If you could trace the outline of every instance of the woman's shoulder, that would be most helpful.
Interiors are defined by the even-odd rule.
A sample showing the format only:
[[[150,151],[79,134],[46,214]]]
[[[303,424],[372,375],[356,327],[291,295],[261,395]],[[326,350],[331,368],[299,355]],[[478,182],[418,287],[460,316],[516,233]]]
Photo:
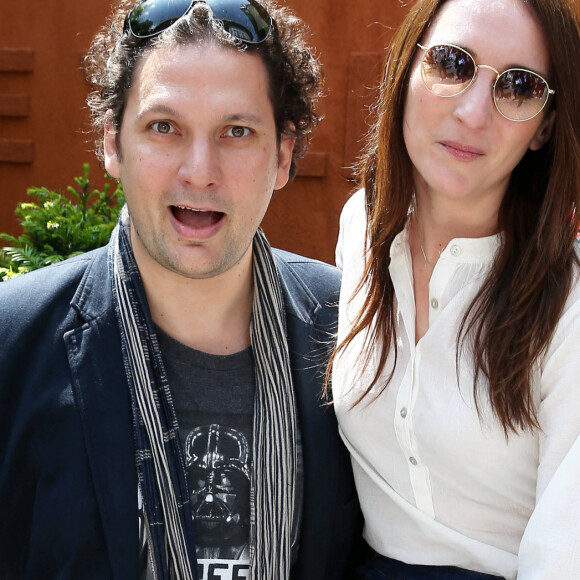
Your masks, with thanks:
[[[365,189],[359,189],[351,195],[343,207],[341,214],[341,225],[344,220],[351,220],[355,218],[366,218],[365,207]]]
[[[337,243],[335,257],[336,263],[339,268],[343,269],[345,263],[346,255],[349,251],[360,258],[360,255],[364,246],[366,231],[365,192],[361,189],[356,192],[348,199],[343,208],[340,217],[339,237]]]

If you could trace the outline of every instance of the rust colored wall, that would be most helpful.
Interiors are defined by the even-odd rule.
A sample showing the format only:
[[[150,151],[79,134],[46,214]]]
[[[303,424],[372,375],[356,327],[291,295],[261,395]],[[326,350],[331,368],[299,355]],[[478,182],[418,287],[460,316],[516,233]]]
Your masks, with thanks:
[[[338,230],[338,219],[341,208],[353,189],[353,183],[346,179],[352,175],[347,168],[353,163],[360,149],[360,140],[365,130],[365,122],[373,93],[372,89],[378,81],[383,50],[391,37],[393,30],[405,14],[405,9],[397,0],[359,0],[355,2],[338,2],[334,0],[292,0],[289,4],[310,25],[313,41],[317,48],[324,66],[327,95],[320,105],[325,118],[319,126],[311,144],[310,152],[324,155],[326,163],[324,177],[299,177],[274,200],[265,221],[265,228],[274,244],[334,263],[334,251]]]
[[[26,200],[26,188],[35,184],[64,190],[81,171],[82,162],[91,161],[91,176],[96,186],[101,186],[103,172],[90,150],[89,118],[85,103],[87,88],[81,68],[81,58],[92,36],[103,22],[110,6],[109,0],[78,1],[74,0],[33,0],[29,2],[2,2],[0,9],[0,231],[19,232],[13,212],[16,202]],[[365,103],[370,102],[373,86],[378,78],[380,56],[396,25],[403,17],[405,9],[400,2],[393,0],[360,0],[352,3],[333,0],[288,0],[286,4],[311,25],[313,43],[317,46],[325,71],[327,97],[320,103],[325,119],[319,127],[312,142],[309,155],[300,166],[300,173],[293,183],[277,194],[265,219],[264,227],[273,245],[332,262],[340,209],[353,187],[347,167],[352,163],[360,147],[359,139],[364,131]]]

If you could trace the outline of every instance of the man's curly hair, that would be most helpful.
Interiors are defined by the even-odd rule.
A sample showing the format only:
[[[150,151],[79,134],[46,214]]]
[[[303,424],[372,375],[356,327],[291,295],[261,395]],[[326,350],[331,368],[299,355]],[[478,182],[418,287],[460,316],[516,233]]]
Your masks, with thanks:
[[[262,43],[247,45],[226,32],[218,20],[214,20],[209,6],[202,0],[196,2],[188,14],[174,25],[155,37],[142,40],[124,32],[124,22],[127,14],[135,4],[134,0],[120,0],[106,24],[94,38],[84,62],[88,80],[94,89],[90,94],[87,101],[92,114],[93,126],[96,136],[96,153],[102,159],[102,138],[108,111],[112,112],[111,120],[118,132],[122,122],[126,101],[136,67],[142,57],[159,46],[198,45],[211,44],[259,54],[266,69],[269,81],[269,96],[273,105],[275,122],[279,141],[283,132],[290,134],[296,138],[289,178],[294,178],[296,170],[296,160],[306,153],[310,133],[314,130],[320,119],[315,109],[316,103],[321,94],[321,74],[319,62],[312,49],[306,42],[306,25],[287,8],[277,6],[269,0],[259,0],[272,17],[273,25],[270,35]]]

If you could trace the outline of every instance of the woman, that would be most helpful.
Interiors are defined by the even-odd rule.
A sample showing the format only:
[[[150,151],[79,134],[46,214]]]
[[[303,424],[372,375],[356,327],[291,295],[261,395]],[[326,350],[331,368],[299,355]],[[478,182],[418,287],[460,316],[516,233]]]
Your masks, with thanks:
[[[336,260],[343,269],[338,348],[333,359],[333,395],[342,435],[350,451],[365,519],[365,537],[374,554],[359,569],[360,578],[449,578],[568,579],[580,577],[580,299],[578,234],[580,195],[580,35],[573,0],[417,0],[392,42],[379,97],[378,118],[360,168],[364,190],[351,197],[343,212]]]

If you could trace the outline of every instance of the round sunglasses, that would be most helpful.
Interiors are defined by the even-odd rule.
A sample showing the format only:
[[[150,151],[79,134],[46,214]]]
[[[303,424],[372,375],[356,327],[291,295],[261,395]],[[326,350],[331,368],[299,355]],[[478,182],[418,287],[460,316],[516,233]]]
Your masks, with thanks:
[[[530,70],[519,68],[513,68],[500,72],[489,65],[477,64],[469,52],[453,44],[438,44],[428,47],[417,45],[424,53],[421,64],[421,75],[426,88],[435,95],[442,97],[454,97],[464,92],[475,82],[478,70],[482,68],[490,69],[497,74],[492,90],[494,104],[499,113],[508,120],[519,122],[530,120],[537,116],[545,107],[550,96],[555,94],[544,78]]]
[[[272,19],[264,7],[254,0],[204,0],[212,11],[214,19],[221,22],[226,32],[247,44],[257,44],[262,42],[269,36],[272,26]],[[124,30],[135,37],[144,39],[158,35],[172,26],[190,11],[194,5],[202,0],[144,0],[132,8],[125,19]]]

